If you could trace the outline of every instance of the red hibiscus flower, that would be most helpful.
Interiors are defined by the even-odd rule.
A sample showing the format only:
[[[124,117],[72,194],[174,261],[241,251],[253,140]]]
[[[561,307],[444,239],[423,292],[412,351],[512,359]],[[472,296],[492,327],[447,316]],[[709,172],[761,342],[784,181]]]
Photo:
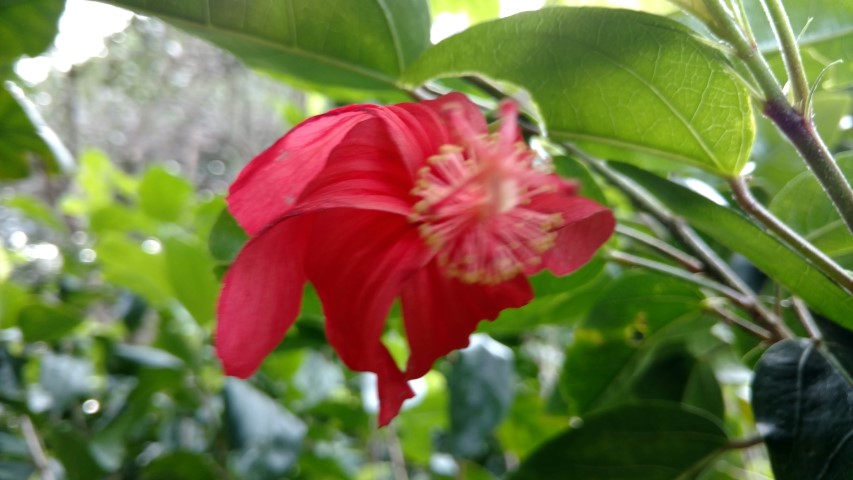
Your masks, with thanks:
[[[228,376],[249,377],[281,340],[298,315],[305,282],[311,281],[323,303],[328,340],[349,369],[377,373],[380,404],[379,423],[385,425],[397,414],[403,401],[413,395],[407,381],[426,375],[436,359],[466,345],[479,320],[494,320],[502,309],[526,305],[533,296],[527,277],[546,268],[560,276],[580,268],[610,236],[616,223],[609,209],[575,194],[575,185],[547,171],[547,165],[524,145],[516,124],[516,107],[511,103],[502,104],[499,131],[489,134],[483,115],[463,94],[450,94],[436,100],[387,106],[357,105],[340,108],[301,123],[250,163],[232,185],[228,199],[229,210],[251,237],[226,275],[218,309],[216,348]],[[401,371],[380,339],[390,306],[399,297],[410,351],[405,371]]]

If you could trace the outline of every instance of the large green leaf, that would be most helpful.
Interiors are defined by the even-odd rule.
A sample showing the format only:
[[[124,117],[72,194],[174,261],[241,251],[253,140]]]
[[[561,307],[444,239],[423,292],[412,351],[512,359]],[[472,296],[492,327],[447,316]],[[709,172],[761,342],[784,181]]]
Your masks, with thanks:
[[[191,238],[179,238],[175,237],[163,239],[166,272],[176,297],[193,316],[200,325],[209,325],[213,320],[215,313],[215,305],[219,290],[219,285],[214,274],[215,263],[206,252],[203,244]]]
[[[283,74],[322,85],[369,90],[385,90],[394,88],[402,70],[429,45],[429,12],[426,0],[367,0],[355,2],[348,0],[287,0],[272,2],[240,0],[112,0],[107,3],[131,9],[143,14],[156,16],[231,51],[252,67]]]
[[[726,247],[743,255],[769,276],[806,301],[812,309],[853,330],[853,297],[846,293],[803,258],[776,239],[763,231],[735,210],[716,204],[691,190],[629,165],[613,163],[613,167],[625,174],[651,193],[674,213],[689,220],[692,226]]]
[[[853,236],[844,224],[822,187],[811,172],[803,172],[786,185],[774,198],[770,205],[770,210],[786,224],[804,236],[811,242],[830,256],[839,256],[853,253]],[[853,151],[845,155],[839,155],[839,164],[848,179],[853,180]]]
[[[797,480],[806,478],[824,480],[849,480],[853,465],[853,384],[849,383],[815,345],[805,340],[789,340],[772,346],[764,355],[756,368],[753,386],[753,405],[757,423],[767,445],[776,478],[780,480]]]
[[[656,403],[636,403],[597,413],[584,418],[582,427],[569,430],[545,444],[523,462],[512,480],[583,479],[616,480],[671,480],[691,478],[724,446],[727,438],[717,421],[700,412],[674,404]]]
[[[31,159],[41,161],[39,168],[52,172],[67,168],[71,163],[70,155],[56,135],[44,122],[34,108],[23,95],[18,87],[13,85],[14,94],[0,85],[0,156],[0,179],[16,179],[25,177],[29,174]]]
[[[853,83],[853,34],[853,2],[833,0],[789,0],[784,2],[795,34],[803,33],[797,38],[805,65],[813,81],[826,64],[843,59],[843,63],[833,66],[828,75],[827,83],[837,87]],[[761,1],[748,1],[743,3],[757,39],[760,49],[766,55],[780,78],[786,78],[784,66],[779,49],[761,6]]]
[[[85,319],[82,315],[73,313],[64,308],[41,305],[31,305],[21,310],[19,314],[18,325],[27,341],[30,342],[58,340],[71,331]]]
[[[667,342],[682,342],[698,331],[709,332],[711,324],[701,318],[701,302],[705,297],[697,288],[672,278],[644,273],[631,273],[620,277],[603,292],[583,323],[575,330],[575,338],[567,350],[560,387],[567,400],[572,414],[579,415],[629,400],[632,388],[644,372],[653,367],[660,347]],[[690,371],[679,381],[683,392]],[[668,399],[658,395],[657,399]]]
[[[139,186],[139,204],[142,210],[150,217],[167,222],[177,222],[183,213],[187,211],[187,203],[193,193],[193,186],[187,181],[159,167],[155,167],[148,170],[144,176]]]
[[[428,51],[405,72],[404,81],[416,86],[432,78],[477,74],[514,83],[528,90],[537,103],[550,136],[647,153],[700,167],[717,174],[732,175],[739,173],[749,156],[754,134],[753,118],[747,93],[725,66],[724,59],[714,50],[696,40],[686,28],[665,18],[634,11],[597,8],[549,8],[477,25],[440,43]]]
[[[103,268],[104,277],[110,282],[127,289],[139,295],[147,301],[158,307],[165,307],[173,300],[174,294],[171,284],[165,258],[162,253],[150,253],[143,250],[140,243],[131,241],[121,234],[116,232],[107,232],[100,240],[96,246],[97,257]]]
[[[212,228],[208,240],[208,248],[213,258],[218,261],[224,263],[229,264],[233,262],[240,250],[248,239],[248,236],[236,221],[227,209],[223,208]]]
[[[65,4],[65,0],[0,0],[0,65],[10,63],[22,55],[35,56],[47,49],[51,44],[56,34],[57,23]]]

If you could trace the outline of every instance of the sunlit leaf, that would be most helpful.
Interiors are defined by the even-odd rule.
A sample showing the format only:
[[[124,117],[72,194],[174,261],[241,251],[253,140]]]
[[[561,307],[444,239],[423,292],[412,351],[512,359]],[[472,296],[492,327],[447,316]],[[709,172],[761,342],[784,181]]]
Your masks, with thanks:
[[[186,204],[193,193],[193,187],[189,182],[158,167],[154,167],[148,170],[143,177],[139,187],[139,204],[143,211],[150,216],[162,221],[172,222],[178,220],[187,209]]]
[[[475,26],[436,45],[407,70],[404,79],[414,86],[438,77],[459,76],[476,73],[524,87],[533,96],[551,136],[647,153],[703,168],[715,174],[732,175],[740,171],[748,159],[754,135],[754,128],[750,103],[745,89],[731,74],[719,53],[696,40],[686,28],[665,18],[626,10],[594,8],[553,8],[529,12]]]
[[[430,0],[429,3],[431,12],[433,16],[443,13],[460,14],[465,14],[468,20],[471,24],[478,23],[482,21],[497,18],[500,12],[500,0]]]
[[[429,13],[426,0],[368,0],[357,2],[346,0],[291,0],[276,2],[186,0],[179,2],[168,0],[113,0],[108,3],[127,8],[142,14],[156,16],[231,51],[251,67],[285,74],[315,84],[369,90],[393,89],[402,70],[429,45]]]
[[[173,296],[173,291],[168,277],[167,266],[162,253],[148,253],[142,249],[141,242],[134,242],[117,233],[112,233],[103,237],[95,247],[99,263],[103,266],[103,271],[106,279],[111,282],[138,294],[154,305],[165,306]]]
[[[215,306],[219,288],[219,284],[214,274],[215,264],[207,254],[202,243],[189,238],[170,237],[163,240],[166,272],[176,297],[189,311],[200,325],[209,325],[213,320],[215,313]]]

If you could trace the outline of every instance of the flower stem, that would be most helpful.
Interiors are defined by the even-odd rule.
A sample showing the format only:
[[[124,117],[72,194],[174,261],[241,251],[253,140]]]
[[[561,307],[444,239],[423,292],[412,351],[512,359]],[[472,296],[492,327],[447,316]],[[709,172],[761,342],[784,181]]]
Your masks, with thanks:
[[[674,259],[692,273],[699,273],[705,268],[701,261],[663,241],[633,228],[621,224],[617,224],[616,229],[617,233],[642,243]]]
[[[806,118],[787,103],[768,100],[764,108],[764,115],[771,119],[792,143],[811,170],[832,201],[836,209],[849,230],[853,233],[853,190],[829,150],[816,130],[811,118]]]
[[[787,103],[787,98],[764,57],[760,54],[754,41],[742,27],[723,4],[718,0],[705,2],[719,27],[716,31],[733,46],[738,56],[747,66],[767,99]]]
[[[784,63],[788,72],[789,79],[791,83],[795,109],[801,113],[806,111],[810,90],[797,43],[787,14],[781,0],[762,0],[762,4],[767,15],[781,50]]]
[[[735,51],[755,78],[764,95],[763,112],[790,141],[821,184],[850,231],[853,232],[853,190],[841,171],[832,155],[815,128],[811,116],[803,113],[809,110],[807,104],[809,92],[797,46],[786,14],[780,0],[763,0],[779,40],[781,49],[789,69],[797,69],[791,75],[795,93],[796,108],[790,104],[763,55],[759,52],[756,44],[737,20],[719,0],[710,0],[706,3],[719,28],[715,30],[734,47]]]
[[[793,337],[792,333],[780,318],[767,308],[761,301],[758,296],[716,253],[689,225],[685,220],[673,214],[656,199],[643,188],[613,170],[603,162],[590,156],[575,146],[568,144],[562,145],[621,190],[640,207],[649,212],[670,229],[709,269],[709,273],[742,294],[746,302],[740,305],[752,314],[765,327],[774,333],[774,338],[778,340]]]
[[[853,295],[853,277],[826,255],[782,222],[755,199],[749,189],[745,177],[737,177],[729,181],[735,198],[740,206],[749,214],[795,249],[817,267],[826,275]]]
[[[793,309],[800,322],[806,330],[810,338],[816,343],[822,342],[823,338],[822,334],[816,324],[807,306],[803,300],[798,297],[793,297],[792,299]]]
[[[53,480],[56,478],[50,468],[49,461],[44,449],[40,438],[30,417],[24,414],[20,420],[21,429],[27,446],[41,478],[45,480]]]
[[[758,435],[753,436],[741,439],[733,439],[728,441],[725,447],[727,450],[740,449],[744,449],[759,445],[764,441],[762,436]]]
[[[742,294],[727,286],[704,277],[670,265],[619,251],[610,251],[606,256],[610,260],[624,265],[640,267],[678,278],[719,293],[739,305],[749,305],[749,300],[745,299]]]

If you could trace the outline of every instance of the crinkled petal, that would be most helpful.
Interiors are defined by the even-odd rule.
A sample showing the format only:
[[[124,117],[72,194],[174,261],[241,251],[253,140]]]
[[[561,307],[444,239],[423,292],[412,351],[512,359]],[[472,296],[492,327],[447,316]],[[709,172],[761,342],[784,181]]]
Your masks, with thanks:
[[[413,103],[406,103],[390,106],[381,115],[386,122],[389,132],[395,140],[412,175],[416,174],[418,169],[425,165],[429,157],[438,154],[441,146],[449,144],[462,145],[456,132],[451,131],[449,117],[449,109],[458,109],[473,127],[476,134],[486,133],[487,127],[483,115],[476,106],[464,95],[455,92],[433,100]]]
[[[529,275],[546,267],[556,275],[563,275],[573,272],[589,261],[595,253],[611,236],[615,228],[615,218],[609,209],[589,199],[573,195],[574,188],[567,183],[567,187],[555,193],[539,195],[533,198],[528,208],[547,213],[561,213],[564,224],[558,231],[555,246],[543,255],[543,263],[533,271],[527,271]]]
[[[323,304],[326,321],[328,339],[346,365],[353,370],[377,373],[380,406],[379,425],[387,424],[398,412],[404,400],[414,395],[406,380],[381,340],[387,315],[394,300],[399,294],[403,280],[423,266],[432,255],[405,217],[376,211],[341,209],[317,213],[315,234],[312,239],[307,264],[309,280],[313,283]]]
[[[228,198],[229,210],[238,222],[249,234],[253,235],[288,213],[311,181],[323,170],[330,154],[356,125],[374,117],[370,113],[381,107],[369,105],[357,105],[337,109],[303,122],[250,162],[242,171],[230,189]]]
[[[330,153],[325,167],[307,187],[297,202],[294,213],[336,208],[355,208],[385,211],[407,216],[414,201],[410,193],[413,186],[413,179],[404,162],[400,161],[401,153],[381,117],[363,121],[351,129],[348,135]],[[397,138],[405,138],[408,132],[398,132]],[[383,110],[377,109],[370,113],[376,114]]]
[[[298,315],[306,279],[303,264],[303,259],[308,237],[307,232],[309,218],[295,218],[278,223],[250,240],[244,247],[224,277],[224,284],[218,305],[215,347],[226,374],[246,378],[256,370],[263,360],[280,342]]]
[[[467,284],[445,275],[438,263],[434,261],[407,280],[403,285],[401,297],[404,320],[410,351],[406,374],[407,379],[419,378],[428,372],[436,360],[454,350],[468,346],[469,337],[481,320],[494,320],[503,309],[520,307],[529,303],[533,296],[529,283],[524,275],[519,275],[508,281],[493,285]]]

